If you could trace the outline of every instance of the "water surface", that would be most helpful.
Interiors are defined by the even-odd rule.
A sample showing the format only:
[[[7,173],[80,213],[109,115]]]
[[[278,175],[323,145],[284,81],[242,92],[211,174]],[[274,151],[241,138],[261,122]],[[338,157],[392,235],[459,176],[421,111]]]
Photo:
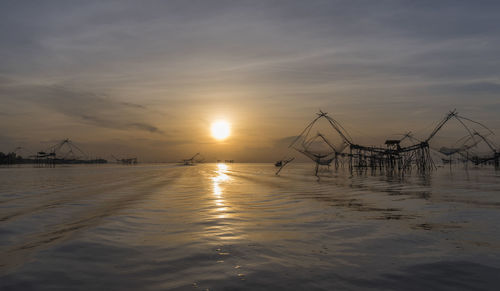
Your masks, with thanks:
[[[343,169],[323,173],[319,182],[313,175],[313,165],[295,163],[275,177],[273,164],[202,164],[195,166],[156,165],[120,166],[70,166],[45,169],[26,167],[0,168],[0,289],[33,290],[73,289],[140,290],[182,289],[189,290],[254,289],[258,288],[279,289],[367,290],[371,289],[416,290],[498,290],[500,283],[500,175],[491,168],[448,169],[443,167],[429,175],[394,176],[369,172],[353,173]]]

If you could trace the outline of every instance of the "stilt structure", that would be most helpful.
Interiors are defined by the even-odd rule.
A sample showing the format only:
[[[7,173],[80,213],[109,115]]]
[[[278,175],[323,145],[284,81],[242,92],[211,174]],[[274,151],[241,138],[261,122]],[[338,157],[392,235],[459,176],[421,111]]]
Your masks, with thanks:
[[[78,146],[67,138],[45,150],[37,152],[38,153],[34,156],[35,160],[35,167],[55,167],[56,164],[98,164],[107,163],[107,161],[103,159],[90,159],[88,155]]]
[[[465,123],[472,123],[492,134],[490,129],[480,123],[459,115],[456,110],[452,110],[436,125],[431,133],[423,140],[419,140],[412,136],[411,132],[407,133],[400,139],[389,139],[385,141],[385,147],[367,146],[355,143],[342,125],[324,112],[320,111],[317,116],[299,135],[289,146],[306,156],[316,163],[315,175],[318,175],[319,167],[324,166],[329,167],[335,161],[336,166],[344,161],[347,156],[350,168],[365,168],[378,169],[382,171],[404,173],[414,168],[421,172],[431,171],[436,168],[431,155],[430,143],[449,120],[454,119],[468,132],[468,140],[457,148],[443,148],[436,151],[448,157],[456,153],[467,156],[467,160],[472,161],[476,164],[488,163],[499,164],[499,154],[492,142],[483,135],[471,128]],[[333,132],[337,134],[342,141],[340,145],[334,145],[326,138],[324,134],[319,132],[314,135],[310,134],[313,127],[321,119],[327,120]],[[480,141],[484,141],[493,153],[485,158],[470,154],[471,149],[476,147]],[[312,149],[312,145],[322,143],[327,146],[327,150],[318,151]],[[410,141],[409,145],[403,146],[402,141],[406,139]],[[343,152],[348,148],[349,152]]]

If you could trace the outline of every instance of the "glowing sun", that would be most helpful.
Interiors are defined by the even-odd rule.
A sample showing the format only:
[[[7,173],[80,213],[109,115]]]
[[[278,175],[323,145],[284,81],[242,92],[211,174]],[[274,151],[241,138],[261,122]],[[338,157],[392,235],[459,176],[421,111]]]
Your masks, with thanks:
[[[211,133],[214,138],[218,140],[223,140],[227,138],[230,134],[230,124],[226,121],[221,120],[213,123],[212,122],[211,129]]]

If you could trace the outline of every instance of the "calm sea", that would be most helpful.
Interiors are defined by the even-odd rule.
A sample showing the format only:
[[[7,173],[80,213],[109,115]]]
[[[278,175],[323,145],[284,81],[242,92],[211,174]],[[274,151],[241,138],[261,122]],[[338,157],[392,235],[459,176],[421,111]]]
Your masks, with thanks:
[[[368,290],[372,289],[411,290],[500,290],[500,173],[491,168],[441,168],[429,175],[390,176],[372,172],[352,173],[346,170],[323,172],[319,181],[313,175],[313,165],[293,163],[276,176],[273,164],[202,164],[194,166],[160,165],[114,166],[63,166],[51,169],[26,167],[0,168],[0,289],[5,290],[210,290],[235,289]]]

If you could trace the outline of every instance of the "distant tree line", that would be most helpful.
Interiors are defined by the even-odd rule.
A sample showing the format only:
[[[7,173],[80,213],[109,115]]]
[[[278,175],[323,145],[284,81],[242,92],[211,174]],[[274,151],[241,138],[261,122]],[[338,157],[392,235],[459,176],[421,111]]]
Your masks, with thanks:
[[[55,158],[40,157],[39,159],[31,158],[23,158],[22,156],[18,155],[14,152],[6,153],[0,152],[0,165],[19,164],[30,164],[34,163],[47,162],[49,161],[54,164],[100,164],[107,163],[107,160],[99,158],[95,159],[88,160],[74,159]]]
[[[14,152],[6,153],[0,152],[0,164],[14,164],[33,163],[34,161],[34,159],[26,158],[21,157],[23,156],[18,155]]]

